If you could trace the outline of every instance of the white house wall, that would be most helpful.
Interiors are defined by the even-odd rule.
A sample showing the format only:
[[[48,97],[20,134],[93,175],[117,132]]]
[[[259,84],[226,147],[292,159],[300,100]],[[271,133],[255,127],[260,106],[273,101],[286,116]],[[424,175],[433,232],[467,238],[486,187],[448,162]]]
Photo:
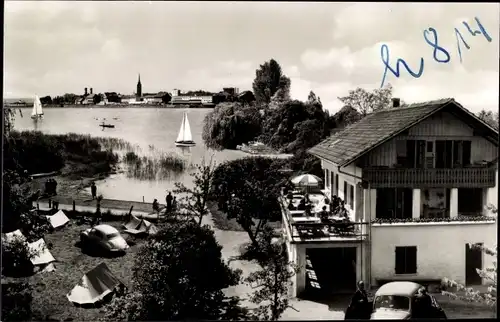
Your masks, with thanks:
[[[483,243],[487,247],[495,247],[497,240],[497,223],[465,223],[457,222],[455,223],[414,223],[373,225],[371,229],[372,246],[371,269],[372,283],[376,283],[376,279],[437,279],[447,277],[461,283],[465,283],[465,243]],[[417,274],[401,275],[395,275],[395,246],[417,246]],[[493,256],[483,255],[483,267],[492,267]]]

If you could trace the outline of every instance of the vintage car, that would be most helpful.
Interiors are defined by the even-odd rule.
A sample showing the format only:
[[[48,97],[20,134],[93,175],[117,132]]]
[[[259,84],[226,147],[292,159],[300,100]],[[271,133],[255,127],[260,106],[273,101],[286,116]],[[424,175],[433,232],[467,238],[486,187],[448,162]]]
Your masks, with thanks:
[[[414,311],[415,305],[414,305],[418,290],[423,286],[417,283],[402,281],[386,283],[379,288],[375,294],[373,301],[373,307],[370,319],[373,320],[385,320],[389,319],[396,320],[412,319],[416,316],[423,316]],[[432,302],[432,306],[429,312],[425,312],[427,317],[435,319],[446,319],[446,315],[433,296],[429,295]]]
[[[93,227],[81,232],[80,237],[81,242],[83,246],[88,247],[97,247],[107,252],[118,253],[124,253],[129,247],[125,239],[122,237],[117,229],[109,225],[102,224]]]

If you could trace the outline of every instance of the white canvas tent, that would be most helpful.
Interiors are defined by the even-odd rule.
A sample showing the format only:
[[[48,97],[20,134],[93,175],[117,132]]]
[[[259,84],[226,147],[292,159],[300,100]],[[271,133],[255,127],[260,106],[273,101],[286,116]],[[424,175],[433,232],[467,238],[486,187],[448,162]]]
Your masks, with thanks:
[[[51,253],[50,252],[43,238],[40,239],[32,243],[28,244],[29,249],[35,253],[37,255],[30,259],[32,260],[31,261],[34,266],[41,265],[46,265],[51,263],[55,261],[55,259]]]
[[[8,243],[11,242],[16,241],[14,240],[18,239],[22,241],[26,241],[26,238],[19,229],[12,232],[3,234],[3,237],[4,241]]]
[[[59,210],[57,213],[51,216],[47,216],[47,217],[51,224],[53,228],[56,228],[61,227],[67,224],[69,221],[68,217],[65,214],[62,210]]]
[[[158,231],[158,230],[156,226],[150,222],[144,219],[140,219],[133,215],[131,219],[128,223],[124,225],[125,229],[125,232],[133,235],[144,234],[155,235]]]
[[[80,283],[73,288],[67,296],[68,300],[78,305],[93,304],[103,300],[105,296],[113,292],[121,283],[111,272],[105,263],[101,263],[85,274],[82,278]]]

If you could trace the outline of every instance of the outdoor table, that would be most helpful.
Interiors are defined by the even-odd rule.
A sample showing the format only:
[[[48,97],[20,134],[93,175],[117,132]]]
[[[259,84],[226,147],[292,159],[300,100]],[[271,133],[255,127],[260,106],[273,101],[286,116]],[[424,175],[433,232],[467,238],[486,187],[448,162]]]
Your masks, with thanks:
[[[293,220],[296,223],[320,223],[321,221],[321,219],[317,217],[294,217]]]
[[[305,211],[301,210],[292,210],[291,209],[290,214],[292,218],[301,217],[305,216]]]

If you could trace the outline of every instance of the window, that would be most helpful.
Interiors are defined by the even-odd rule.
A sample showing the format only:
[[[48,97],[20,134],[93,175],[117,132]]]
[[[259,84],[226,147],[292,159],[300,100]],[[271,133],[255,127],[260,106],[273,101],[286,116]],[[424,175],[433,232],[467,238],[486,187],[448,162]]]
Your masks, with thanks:
[[[352,211],[354,208],[354,187],[353,185],[349,185],[350,189],[349,198],[349,204]]]
[[[417,246],[408,246],[404,247],[395,247],[395,274],[413,274],[417,273]]]
[[[334,175],[333,171],[330,171],[330,189],[332,194],[333,194],[334,182]]]
[[[330,187],[329,176],[330,171],[327,169],[326,170],[325,183],[326,187]]]
[[[395,218],[399,218],[403,219],[412,217],[413,193],[412,189],[408,188],[377,188],[376,214],[376,218],[390,219]]]
[[[428,153],[432,153],[433,151],[433,141],[427,141],[427,151]]]
[[[346,204],[347,202],[348,192],[347,185],[348,185],[346,181],[344,181],[344,185],[343,192],[344,196],[343,199]]]
[[[338,194],[339,190],[339,177],[337,173],[335,176],[335,193],[338,197],[339,192]]]
[[[397,165],[401,165],[402,166],[406,165],[407,161],[406,160],[407,152],[407,148],[406,141],[402,140],[396,140],[396,149],[397,161]]]

